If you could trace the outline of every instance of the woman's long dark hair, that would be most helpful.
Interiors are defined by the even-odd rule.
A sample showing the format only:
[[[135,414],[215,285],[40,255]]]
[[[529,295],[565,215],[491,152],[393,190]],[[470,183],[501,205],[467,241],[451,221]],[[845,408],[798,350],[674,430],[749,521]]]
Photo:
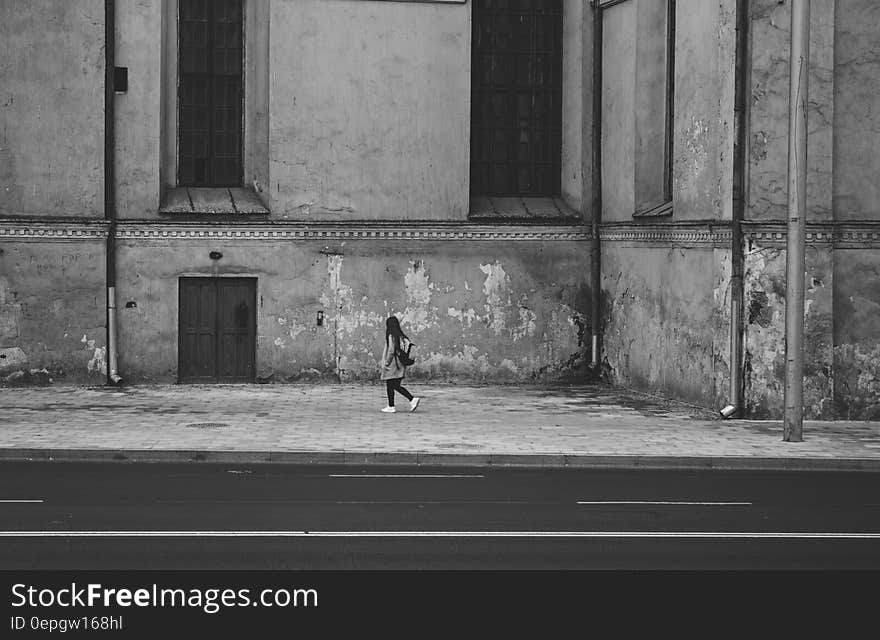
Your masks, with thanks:
[[[401,328],[398,318],[396,316],[392,316],[386,319],[386,344],[389,336],[394,336],[394,349],[400,348],[402,338],[408,338]]]

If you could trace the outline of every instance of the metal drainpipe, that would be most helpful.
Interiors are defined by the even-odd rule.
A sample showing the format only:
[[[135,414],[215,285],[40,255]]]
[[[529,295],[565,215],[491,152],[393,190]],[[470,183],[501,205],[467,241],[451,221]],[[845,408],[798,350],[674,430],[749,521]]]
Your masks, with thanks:
[[[748,53],[749,5],[748,0],[737,0],[737,20],[735,108],[737,121],[736,146],[734,162],[734,170],[738,176],[734,181],[734,193],[731,250],[731,317],[730,340],[730,403],[734,413],[741,413],[743,409],[743,306],[744,288],[743,277],[744,265],[742,227],[744,216],[747,187],[748,165],[746,149],[749,122],[747,93],[749,85],[749,58]]]
[[[116,226],[115,185],[115,97],[114,82],[115,60],[115,0],[105,0],[105,138],[104,161],[104,205],[105,219],[108,223],[106,253],[107,308],[106,314],[108,362],[107,385],[118,385],[122,380],[117,368],[116,294],[116,248],[115,244]]]
[[[803,410],[804,319],[805,231],[806,205],[807,131],[810,7],[810,0],[793,0],[791,7],[791,34],[788,156],[788,217],[786,259],[786,328],[785,409],[783,429],[783,441],[802,442]]]
[[[592,116],[592,179],[591,262],[591,303],[592,353],[591,366],[594,370],[598,368],[600,359],[601,311],[601,272],[600,229],[602,205],[601,180],[601,156],[602,38],[602,12],[598,2],[594,0],[592,4],[593,28]]]

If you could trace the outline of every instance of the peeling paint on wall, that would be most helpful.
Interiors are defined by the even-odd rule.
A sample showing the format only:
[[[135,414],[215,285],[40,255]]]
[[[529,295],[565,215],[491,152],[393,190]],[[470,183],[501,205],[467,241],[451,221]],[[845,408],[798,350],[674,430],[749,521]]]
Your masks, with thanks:
[[[745,320],[744,327],[744,350],[745,406],[749,415],[756,418],[780,418],[784,412],[785,344],[785,250],[773,247],[759,247],[746,253],[744,279]],[[832,353],[831,348],[831,294],[824,284],[830,253],[830,248],[827,255],[813,251],[809,253],[808,270],[805,290],[804,379],[804,394],[805,416],[810,419],[827,419],[833,417]]]
[[[292,317],[278,316],[276,320],[286,337],[286,339],[281,337],[276,337],[273,342],[277,347],[286,348],[288,338],[292,342],[296,341],[298,336],[307,330],[307,328],[297,323],[296,319]]]
[[[513,341],[517,341],[526,337],[530,337],[535,336],[537,315],[530,309],[521,305],[519,311],[520,323],[512,332]]]
[[[356,308],[353,302],[353,296],[352,287],[344,283],[342,277],[343,255],[332,255],[328,257],[329,293],[325,292],[320,296],[321,303],[326,307],[334,310],[334,314],[330,318],[335,324],[337,330],[341,333],[351,334],[365,326],[375,327],[384,322],[385,316],[374,312],[369,312],[360,306]]]
[[[0,352],[10,349],[21,349],[14,358],[7,351],[7,358],[0,358],[0,369],[3,359],[7,361],[0,384],[44,384],[61,379],[68,383],[83,383],[91,381],[92,375],[88,370],[88,361],[94,357],[94,349],[102,345],[103,340],[96,340],[91,349],[79,339],[85,334],[99,336],[105,323],[103,241],[78,239],[72,241],[54,240],[48,242],[16,241],[4,237],[0,242]],[[17,361],[14,371],[8,361]],[[27,361],[20,362],[23,353]]]
[[[88,363],[88,369],[89,373],[106,375],[107,366],[106,361],[106,347],[94,348],[93,356]]]
[[[27,356],[21,348],[17,347],[0,348],[0,376],[9,374],[16,370],[25,368],[27,364],[28,360]]]
[[[845,344],[834,347],[835,375],[835,403],[839,418],[857,420],[880,420],[880,346],[869,349],[857,344]]]
[[[838,417],[849,419],[879,419],[880,387],[877,381],[880,376],[880,297],[880,262],[876,248],[835,250],[834,351],[834,395]]]
[[[731,394],[731,331],[732,265],[732,254],[730,249],[714,249],[715,275],[715,287],[713,291],[714,310],[712,315],[714,328],[713,349],[714,401],[713,408],[719,409],[730,402]]]
[[[588,246],[581,242],[532,243],[404,241],[352,240],[331,248],[314,243],[262,243],[258,252],[251,240],[232,241],[223,246],[224,262],[233,273],[247,272],[258,276],[257,380],[263,382],[377,380],[387,316],[400,317],[404,330],[415,342],[416,365],[406,375],[423,379],[523,382],[535,380],[552,381],[576,378],[584,361],[583,331],[585,310],[581,283],[589,267]],[[179,241],[168,240],[146,246],[134,241],[121,244],[120,297],[154,302],[138,304],[144,315],[129,317],[120,330],[123,371],[130,382],[166,380],[176,374],[176,315],[164,301],[175,297],[174,278],[182,271],[193,269],[179,250]],[[144,262],[153,265],[154,273],[148,280],[142,275]],[[92,330],[72,334],[78,341],[84,335],[98,337]],[[492,327],[492,320],[504,326],[498,334]],[[200,251],[208,270],[207,251]]]
[[[710,129],[708,123],[693,115],[690,124],[684,132],[684,140],[686,153],[679,157],[680,164],[684,165],[680,168],[684,171],[688,171],[694,176],[704,169],[710,146],[708,136]]]
[[[418,363],[420,370],[425,372],[430,377],[442,377],[446,375],[457,375],[465,373],[472,375],[487,375],[491,369],[488,357],[485,353],[481,354],[479,348],[473,345],[463,345],[460,350],[446,353],[432,353],[420,359]]]
[[[14,302],[14,295],[11,290],[8,279],[0,275],[0,348],[10,342],[14,342],[18,340],[20,333],[19,327],[21,314],[21,305]]]
[[[89,374],[97,374],[106,375],[107,371],[106,354],[106,347],[96,347],[96,340],[90,339],[84,334],[80,342],[85,345],[84,350],[91,352],[92,356],[87,363],[87,369]]]
[[[453,307],[449,307],[446,314],[450,317],[458,320],[469,327],[473,324],[473,322],[480,319],[480,317],[473,308],[467,309],[458,309]]]
[[[424,262],[420,260],[413,260],[404,278],[404,284],[407,306],[402,313],[400,319],[416,333],[437,325],[437,308],[430,305],[432,293],[436,286],[431,283]]]
[[[505,307],[509,307],[511,303],[510,284],[510,279],[500,262],[489,264],[480,264],[480,269],[486,276],[483,285],[483,291],[486,298],[485,310],[487,323],[497,336],[505,329]]]

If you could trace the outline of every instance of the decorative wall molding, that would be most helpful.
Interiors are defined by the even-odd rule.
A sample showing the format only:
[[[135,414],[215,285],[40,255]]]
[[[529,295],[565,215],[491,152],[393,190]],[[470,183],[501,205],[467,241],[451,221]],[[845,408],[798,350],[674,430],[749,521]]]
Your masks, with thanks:
[[[0,219],[0,240],[86,240],[105,239],[108,234],[108,224],[103,221],[80,221],[74,220],[38,221],[4,220]]]
[[[489,241],[589,241],[593,235],[587,225],[487,224],[445,222],[404,222],[392,225],[387,222],[327,223],[306,223],[290,221],[263,222],[145,221],[119,221],[115,237],[124,240],[188,240],[211,239],[242,240],[298,240]],[[600,239],[604,242],[656,246],[729,247],[732,240],[731,225],[723,223],[677,223],[669,221],[655,224],[606,223],[601,226]],[[105,220],[57,219],[28,220],[16,218],[0,220],[0,240],[106,240],[109,225]],[[843,249],[880,249],[880,221],[869,222],[812,223],[807,225],[806,242],[812,245],[827,245]],[[744,222],[742,228],[747,250],[753,245],[785,247],[788,230],[784,221],[770,222]]]
[[[619,223],[603,224],[600,230],[600,240],[615,243],[628,243],[664,246],[696,246],[729,248],[732,240],[732,233],[730,225],[722,223],[702,224],[669,222],[656,224],[645,224]]]
[[[386,222],[334,223],[312,224],[296,222],[252,223],[156,222],[141,222],[119,221],[114,237],[124,240],[188,240],[211,239],[238,240],[335,240],[456,241],[588,241],[592,237],[589,228],[582,225],[516,225],[457,223],[404,223],[391,225]],[[107,237],[107,224],[64,221],[35,223],[31,222],[0,220],[0,239],[82,239]]]
[[[873,249],[880,248],[880,221],[872,222],[807,223],[805,233],[807,245],[826,245],[842,249]],[[755,223],[749,222],[743,224],[743,235],[747,248],[757,245],[762,246],[785,247],[787,240],[787,226],[785,222],[767,222]]]
[[[363,240],[446,241],[452,240],[501,241],[584,241],[590,238],[589,228],[578,226],[526,226],[455,224],[408,224],[404,222],[399,225],[360,223],[335,223],[315,224],[293,223],[210,225],[191,223],[177,225],[163,224],[120,224],[117,230],[117,239],[173,240],[214,239],[271,240]]]
[[[834,244],[835,248],[873,249],[880,249],[880,224],[872,230],[842,227],[835,232]]]
[[[604,242],[640,244],[662,246],[682,246],[729,247],[732,240],[731,223],[715,222],[709,224],[679,223],[670,222],[657,224],[610,223],[601,225],[600,240]],[[842,249],[867,249],[880,248],[880,222],[868,222],[811,223],[806,226],[806,242],[811,245],[826,245]],[[755,245],[764,246],[785,247],[787,240],[787,227],[785,222],[743,222],[742,228],[747,250]]]

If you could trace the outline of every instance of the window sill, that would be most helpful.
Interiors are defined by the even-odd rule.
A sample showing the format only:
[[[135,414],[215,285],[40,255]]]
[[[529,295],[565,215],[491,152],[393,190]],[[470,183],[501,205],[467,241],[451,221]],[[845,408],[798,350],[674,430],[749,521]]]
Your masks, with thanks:
[[[469,221],[480,221],[497,222],[501,221],[532,222],[562,221],[571,222],[577,222],[581,220],[580,214],[569,206],[561,198],[537,197],[492,197],[476,196],[471,198],[470,203]]]
[[[179,187],[166,190],[158,213],[173,215],[265,215],[270,213],[254,192],[248,189],[229,187],[207,188],[185,187]]]
[[[672,200],[651,208],[638,211],[633,214],[633,218],[655,218],[672,216],[673,212],[673,205]]]

